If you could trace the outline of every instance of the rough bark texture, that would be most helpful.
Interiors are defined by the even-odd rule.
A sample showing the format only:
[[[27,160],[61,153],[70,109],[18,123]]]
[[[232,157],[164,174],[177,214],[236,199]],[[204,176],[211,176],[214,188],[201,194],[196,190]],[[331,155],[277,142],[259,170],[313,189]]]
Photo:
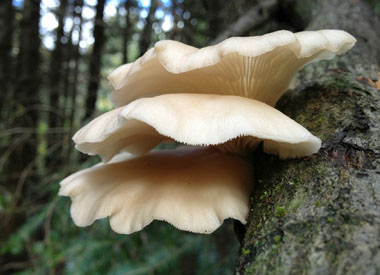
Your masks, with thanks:
[[[286,114],[307,128],[314,134],[322,139],[323,144],[319,153],[309,158],[290,160],[282,160],[259,151],[255,153],[256,181],[251,203],[251,213],[242,244],[236,272],[240,274],[380,274],[380,91],[370,86],[367,78],[377,81],[376,73],[379,72],[379,38],[375,34],[380,28],[379,23],[364,1],[345,1],[331,0],[329,1],[289,1],[310,10],[312,15],[309,29],[336,28],[347,30],[359,40],[356,46],[350,53],[333,60],[310,65],[298,75],[298,88],[286,94],[280,101],[277,107]]]

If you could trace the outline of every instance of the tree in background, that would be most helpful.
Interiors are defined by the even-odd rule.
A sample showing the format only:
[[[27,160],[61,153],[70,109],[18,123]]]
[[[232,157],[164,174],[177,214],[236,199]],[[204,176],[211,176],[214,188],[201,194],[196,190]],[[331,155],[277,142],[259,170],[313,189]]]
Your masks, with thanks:
[[[37,128],[39,116],[39,107],[40,103],[39,96],[39,90],[41,86],[40,63],[40,43],[39,30],[40,8],[40,0],[26,0],[24,3],[23,16],[20,29],[20,38],[19,49],[16,63],[13,93],[13,98],[16,102],[14,123],[19,127],[29,127],[33,129]],[[28,137],[23,144],[17,147],[11,156],[11,169],[17,173],[21,173],[27,166],[31,164],[36,156],[36,139]]]
[[[139,40],[139,46],[140,56],[144,54],[149,48],[151,46],[152,40],[152,26],[156,19],[155,18],[155,14],[158,7],[159,1],[160,0],[151,0],[151,2],[148,14],[145,20],[145,24]]]
[[[88,120],[91,118],[95,111],[97,97],[100,81],[101,58],[105,40],[105,24],[103,18],[104,9],[105,5],[105,0],[99,0],[96,7],[96,11],[94,29],[93,34],[94,38],[94,42],[91,57],[90,55],[89,76],[89,81],[87,92],[87,97],[86,101],[85,110],[84,120]]]
[[[0,81],[1,85],[0,89],[0,117],[1,119],[5,118],[2,115],[4,111],[6,101],[11,99],[10,95],[11,91],[11,85],[13,77],[13,63],[11,51],[12,51],[13,30],[14,20],[14,9],[12,4],[12,0],[5,0],[0,3],[0,23],[2,27],[0,31]]]
[[[56,12],[58,19],[58,25],[55,31],[56,40],[55,41],[55,46],[51,53],[50,63],[49,80],[49,104],[51,108],[48,114],[48,125],[50,129],[55,129],[61,126],[61,122],[63,118],[64,114],[62,111],[62,106],[60,103],[60,98],[63,93],[64,67],[64,45],[63,41],[65,37],[64,28],[64,20],[67,15],[67,10],[68,0],[62,0],[59,7]],[[53,133],[49,137],[47,146],[50,147],[59,142],[61,137],[60,133]],[[48,156],[48,161],[57,161],[56,156]]]

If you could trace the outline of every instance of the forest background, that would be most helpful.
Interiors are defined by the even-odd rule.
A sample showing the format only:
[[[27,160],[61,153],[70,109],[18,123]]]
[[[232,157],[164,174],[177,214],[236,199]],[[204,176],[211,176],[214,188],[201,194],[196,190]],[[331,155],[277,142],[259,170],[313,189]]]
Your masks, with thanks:
[[[59,182],[67,175],[79,169],[89,167],[100,160],[95,157],[87,157],[75,151],[71,137],[76,131],[94,117],[111,109],[110,92],[106,77],[113,69],[122,64],[134,61],[158,41],[164,39],[174,39],[196,47],[208,46],[231,36],[259,35],[280,29],[303,31],[308,24],[308,13],[302,1],[290,0],[279,1],[239,0],[231,1],[209,0],[53,0],[2,0],[0,4],[0,209],[0,274],[47,274],[232,274],[238,255],[247,251],[239,251],[239,245],[231,221],[225,223],[218,231],[211,235],[199,235],[182,232],[165,223],[154,222],[143,231],[129,236],[119,235],[110,230],[107,220],[102,220],[87,228],[77,228],[69,216],[70,199],[58,197]],[[380,1],[373,0],[366,3],[375,11],[377,17],[380,13]]]

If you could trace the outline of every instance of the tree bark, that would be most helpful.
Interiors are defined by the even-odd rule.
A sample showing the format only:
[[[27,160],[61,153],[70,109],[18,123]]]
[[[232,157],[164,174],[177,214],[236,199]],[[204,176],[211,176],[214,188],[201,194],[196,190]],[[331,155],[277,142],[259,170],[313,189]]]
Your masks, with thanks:
[[[85,111],[84,120],[89,120],[95,112],[96,107],[97,93],[99,88],[100,80],[101,61],[102,53],[105,41],[105,23],[103,19],[103,16],[105,4],[105,0],[99,0],[96,7],[96,12],[94,28],[93,37],[94,35],[94,43],[91,57],[90,58],[89,79],[89,83],[87,92],[86,107]]]
[[[380,270],[380,109],[380,91],[370,85],[379,80],[376,75],[379,71],[379,37],[376,33],[380,28],[379,22],[365,1],[353,0],[342,1],[336,0],[324,1],[288,1],[310,11],[311,16],[308,29],[313,30],[325,28],[344,29],[356,37],[358,41],[356,46],[347,54],[329,61],[324,61],[310,65],[300,72],[297,79],[298,88],[286,94],[280,101],[277,107],[283,112],[307,128],[315,135],[320,137],[323,142],[321,150],[315,155],[304,159],[282,160],[258,150],[254,155],[255,175],[255,189],[252,195],[251,212],[244,236],[236,270],[237,274],[379,274]]]

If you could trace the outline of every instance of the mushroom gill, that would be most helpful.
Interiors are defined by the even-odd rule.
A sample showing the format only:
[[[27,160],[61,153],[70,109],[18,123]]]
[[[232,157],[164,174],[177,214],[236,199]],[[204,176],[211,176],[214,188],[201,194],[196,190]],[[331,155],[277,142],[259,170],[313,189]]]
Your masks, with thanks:
[[[249,202],[252,174],[252,167],[242,159],[232,155],[224,154],[210,148],[181,148],[174,150],[152,152],[144,156],[134,158],[127,154],[118,155],[117,160],[80,171],[68,177],[61,182],[61,188],[59,194],[63,196],[70,196],[72,200],[71,215],[76,225],[81,226],[88,226],[98,219],[104,218],[109,216],[112,229],[117,233],[130,234],[143,228],[154,220],[162,220],[170,223],[179,229],[199,233],[210,233],[217,229],[226,218],[233,218],[245,224],[249,211]]]
[[[197,93],[231,95],[241,96],[255,99],[273,106],[288,88],[297,71],[309,62],[320,59],[330,59],[337,55],[343,54],[355,44],[356,39],[346,32],[341,30],[330,30],[308,31],[296,33],[282,30],[260,36],[246,37],[235,37],[227,39],[216,45],[199,49],[174,41],[158,41],[156,45],[133,63],[123,65],[110,74],[109,79],[113,89],[112,98],[116,106],[123,106],[136,99],[171,93]]]

